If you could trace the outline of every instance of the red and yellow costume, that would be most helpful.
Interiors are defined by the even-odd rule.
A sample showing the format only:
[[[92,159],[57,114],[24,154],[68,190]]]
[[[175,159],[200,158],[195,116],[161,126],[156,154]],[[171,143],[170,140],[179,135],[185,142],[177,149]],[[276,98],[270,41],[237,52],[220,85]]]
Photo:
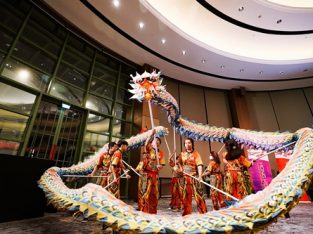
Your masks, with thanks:
[[[159,170],[157,167],[157,163],[156,150],[152,149],[147,154],[146,152],[145,157],[142,161],[142,171],[141,175],[143,175],[139,178],[138,191],[138,204],[139,210],[148,213],[155,214],[157,213],[157,209],[159,194]],[[159,164],[163,166],[165,165],[165,161],[163,151],[158,151],[159,160]]]
[[[231,160],[227,160],[227,162],[225,165],[225,169],[224,186],[225,192],[229,193],[231,195],[239,199],[241,199],[248,195],[248,193],[245,184],[245,177],[243,171],[243,166],[248,168],[253,164],[243,156],[241,156],[237,159]],[[227,197],[226,199],[232,199],[228,197]]]
[[[120,198],[120,177],[124,168],[123,162],[122,159],[122,152],[119,150],[118,150],[114,152],[114,153],[111,160],[111,164],[113,167],[113,173],[110,174],[108,183],[109,182],[110,184],[114,179],[114,174],[117,179],[117,182],[113,183],[108,187],[108,191],[113,194],[116,198]]]
[[[100,170],[100,176],[104,176],[102,177],[99,183],[102,187],[105,187],[108,183],[108,178],[110,171],[111,159],[111,155],[107,152],[101,154],[97,165],[97,169]]]
[[[173,209],[180,209],[183,207],[182,200],[182,189],[184,180],[182,175],[178,171],[177,164],[176,166],[174,160],[170,160],[169,163],[169,164],[173,169],[171,183],[170,192],[171,190],[171,195],[170,208]]]
[[[210,173],[208,174],[210,177],[210,184],[215,187],[221,190],[222,190],[223,184],[223,180],[222,175],[220,171],[220,164],[214,161],[210,161],[205,173]],[[210,190],[210,194],[213,205],[213,209],[215,210],[219,210],[221,208],[225,206],[225,201],[224,203],[225,198],[223,194],[215,189],[211,188]]]
[[[198,212],[202,214],[207,212],[207,210],[204,197],[204,193],[203,188],[201,183],[185,174],[186,173],[193,176],[197,176],[197,167],[203,165],[200,155],[196,150],[192,152],[183,152],[180,154],[178,162],[182,169],[184,173],[184,182],[182,191],[183,193],[183,204],[184,208],[183,215],[187,215],[192,213],[192,196],[194,195],[196,202]]]

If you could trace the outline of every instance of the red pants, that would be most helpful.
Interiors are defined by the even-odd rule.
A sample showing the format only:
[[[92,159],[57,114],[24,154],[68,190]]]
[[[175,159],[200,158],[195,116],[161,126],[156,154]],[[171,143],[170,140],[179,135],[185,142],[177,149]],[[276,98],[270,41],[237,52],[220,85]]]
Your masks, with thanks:
[[[197,209],[200,214],[208,212],[207,211],[207,210],[204,197],[204,193],[203,188],[201,183],[194,179],[188,176],[184,176],[184,180],[183,193],[183,203],[184,207],[183,216],[187,215],[192,213],[192,196],[194,195],[197,207]]]
[[[171,182],[171,198],[170,207],[173,209],[181,209],[182,207],[182,183],[183,177],[179,178],[180,177],[172,177]]]
[[[159,179],[157,174],[151,173],[146,173],[148,174],[143,174],[142,177],[139,182],[138,201],[139,210],[147,213],[156,214],[157,212],[158,201],[159,195],[158,184],[159,186]]]

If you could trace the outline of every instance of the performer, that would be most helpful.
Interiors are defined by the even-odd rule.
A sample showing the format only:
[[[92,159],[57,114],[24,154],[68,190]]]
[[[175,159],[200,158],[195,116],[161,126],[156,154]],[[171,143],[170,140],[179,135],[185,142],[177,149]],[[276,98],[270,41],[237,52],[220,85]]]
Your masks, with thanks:
[[[244,167],[248,168],[252,166],[252,162],[249,161],[246,157],[242,155],[242,150],[240,145],[232,139],[230,139],[225,143],[225,147],[227,151],[224,153],[223,158],[225,165],[224,169],[225,173],[224,182],[224,188],[226,192],[239,199],[244,198],[248,193],[245,184],[245,180],[243,171]],[[230,199],[228,196],[226,200]]]
[[[223,185],[223,181],[222,174],[220,170],[220,160],[217,152],[213,151],[211,151],[210,156],[210,161],[208,166],[202,176],[204,177],[206,176],[210,176],[210,184],[215,187],[221,190],[222,190]],[[211,188],[210,190],[210,194],[213,205],[213,210],[218,210],[223,207],[225,207],[225,201],[224,203],[225,198],[224,198],[223,194],[215,189]]]
[[[137,168],[141,173],[142,176],[139,178],[138,189],[138,206],[139,210],[148,213],[155,214],[157,213],[157,209],[159,194],[159,171],[165,164],[164,155],[163,151],[159,150],[161,142],[160,138],[156,137],[156,142],[153,141],[156,131],[154,128],[150,136],[147,140],[146,139],[144,156],[142,160],[142,169]],[[156,159],[158,155],[158,160]]]
[[[182,191],[183,181],[184,181],[182,173],[179,169],[178,164],[178,156],[176,159],[176,165],[175,163],[175,159],[174,161],[173,156],[177,153],[175,152],[170,156],[169,160],[169,164],[172,168],[171,189],[170,187],[171,194],[170,209],[174,210],[178,210],[182,209],[183,206],[182,201]]]
[[[108,183],[108,179],[110,171],[111,159],[114,153],[117,149],[117,144],[114,142],[110,142],[108,145],[108,150],[107,152],[103,152],[100,156],[98,163],[94,168],[91,174],[87,175],[93,177],[97,172],[99,169],[100,171],[100,176],[102,176],[104,177],[100,179],[100,183],[99,184],[103,187],[105,187]]]
[[[122,156],[127,150],[128,146],[128,142],[124,140],[119,140],[118,144],[117,144],[119,148],[114,153],[112,157],[111,164],[111,170],[112,172],[110,177],[109,178],[109,184],[112,183],[108,188],[108,191],[112,193],[116,198],[120,198],[120,177],[122,173],[123,170],[124,172],[124,165],[122,160]],[[126,171],[126,178],[129,180],[130,176]],[[116,181],[113,183],[111,182]]]
[[[200,155],[194,148],[194,141],[190,138],[186,138],[184,144],[186,151],[181,153],[179,156],[178,163],[184,175],[184,182],[182,192],[183,190],[183,205],[184,207],[183,216],[187,215],[192,213],[192,196],[194,195],[196,202],[197,208],[199,213],[206,213],[207,210],[204,197],[204,193],[202,185],[199,181],[202,181],[202,169],[203,163]],[[196,180],[188,176],[187,174],[194,176],[197,175],[200,180]]]

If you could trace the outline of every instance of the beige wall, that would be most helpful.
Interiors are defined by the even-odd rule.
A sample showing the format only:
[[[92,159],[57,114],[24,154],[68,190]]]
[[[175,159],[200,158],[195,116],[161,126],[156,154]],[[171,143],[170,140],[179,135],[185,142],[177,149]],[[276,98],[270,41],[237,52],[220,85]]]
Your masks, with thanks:
[[[247,104],[249,112],[251,119],[252,128],[254,128],[250,130],[269,131],[278,131],[279,129],[276,119],[270,96],[268,92],[247,92],[246,95]]]
[[[293,132],[304,127],[312,127],[313,121],[312,111],[313,103],[313,87],[309,88],[279,91],[263,92],[248,92],[246,95],[249,111],[254,129],[264,131],[288,131]]]
[[[308,88],[302,89],[304,90],[304,94],[308,103],[308,104],[310,108],[311,113],[313,116],[313,87]],[[313,126],[311,126],[312,127],[313,129]]]
[[[226,91],[221,90],[205,89],[205,97],[207,110],[207,114],[208,124],[214,126],[219,127],[230,128],[232,127],[232,123],[230,110],[229,106],[228,97]],[[211,149],[212,150],[210,151],[223,152],[223,144],[218,142],[212,142],[210,143]]]
[[[280,131],[289,131],[293,132],[301,128],[306,127],[312,127],[313,122],[313,118],[312,113],[306,100],[306,98],[302,89],[294,89],[296,90],[278,91],[272,92],[270,93],[273,105]]]

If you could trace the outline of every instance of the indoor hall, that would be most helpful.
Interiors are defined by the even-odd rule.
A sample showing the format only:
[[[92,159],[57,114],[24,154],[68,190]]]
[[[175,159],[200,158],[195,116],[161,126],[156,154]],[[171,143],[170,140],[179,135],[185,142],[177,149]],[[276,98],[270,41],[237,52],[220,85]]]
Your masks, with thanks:
[[[48,197],[65,209],[68,204],[78,205],[77,200],[89,193],[94,193],[80,205],[112,218],[110,209],[120,200],[110,199],[98,186],[103,175],[97,173],[90,175],[110,142],[128,141],[129,148],[121,157],[124,167],[129,170],[130,180],[121,176],[119,193],[122,200],[137,201],[139,186],[144,185],[138,172],[134,170],[145,157],[145,142],[154,127],[162,143],[153,150],[163,152],[165,165],[155,173],[159,179],[155,186],[160,196],[160,206],[166,210],[167,200],[170,196],[174,169],[169,162],[170,155],[176,152],[178,164],[187,150],[185,143],[188,137],[194,140],[193,148],[200,156],[201,162],[195,169],[196,176],[205,171],[210,163],[212,151],[218,152],[221,174],[225,178],[229,171],[226,142],[233,139],[240,147],[243,156],[254,164],[243,170],[250,188],[247,199],[232,198],[241,205],[239,210],[217,211],[221,220],[212,222],[212,202],[208,187],[216,185],[215,177],[207,176],[201,181],[208,212],[204,217],[205,222],[197,220],[197,212],[192,213],[190,220],[196,226],[182,226],[178,215],[163,227],[169,232],[181,228],[182,232],[197,232],[213,230],[253,231],[277,218],[279,222],[270,224],[270,231],[279,232],[281,226],[303,228],[305,224],[298,221],[298,217],[308,224],[305,213],[310,208],[312,199],[312,151],[311,132],[313,124],[313,114],[312,9],[311,1],[231,1],[227,4],[217,1],[162,1],[146,0],[134,1],[110,0],[106,1],[86,0],[63,1],[59,0],[0,0],[0,168],[1,200],[5,201],[1,209],[0,225],[11,232],[11,221],[27,225],[26,220],[56,217],[71,222],[72,214],[48,213],[52,207],[46,207]],[[91,198],[98,202],[109,199],[109,207],[105,215],[98,205],[90,205]],[[229,187],[221,189],[228,197],[234,195]],[[156,215],[166,223],[166,213]],[[116,206],[123,213],[128,207]],[[290,219],[283,219],[290,209]],[[140,227],[151,231],[149,225]],[[127,217],[118,219],[123,223]],[[222,186],[228,187],[224,179]],[[215,224],[221,225],[217,230]]]

